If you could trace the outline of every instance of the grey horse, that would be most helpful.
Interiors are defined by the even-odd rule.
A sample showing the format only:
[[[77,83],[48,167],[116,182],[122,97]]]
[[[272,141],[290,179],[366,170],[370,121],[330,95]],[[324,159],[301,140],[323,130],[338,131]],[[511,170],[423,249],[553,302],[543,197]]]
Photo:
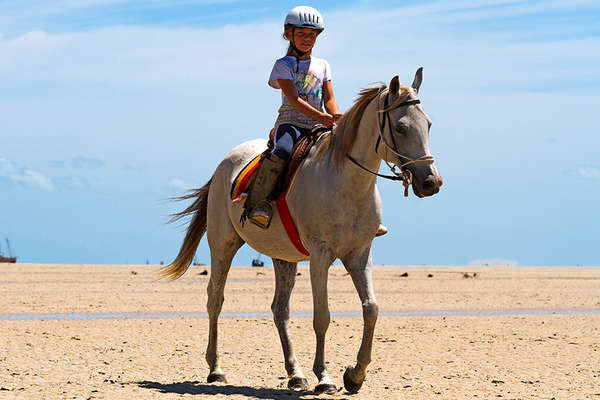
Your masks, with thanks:
[[[411,87],[400,84],[396,75],[387,87],[383,85],[362,90],[352,108],[345,113],[332,133],[322,136],[312,148],[295,177],[287,195],[287,202],[303,245],[311,256],[306,256],[294,247],[287,236],[279,214],[275,211],[269,228],[265,230],[248,223],[241,224],[242,204],[230,201],[232,183],[242,168],[266,147],[266,140],[253,140],[237,146],[226,155],[206,185],[179,198],[195,200],[188,208],[175,215],[175,219],[186,217],[191,218],[184,241],[176,259],[162,270],[162,277],[177,279],[188,269],[202,236],[206,231],[211,255],[211,272],[207,290],[208,294],[209,335],[206,357],[210,370],[208,382],[226,382],[217,351],[217,322],[224,299],[224,288],[233,257],[244,243],[273,259],[276,287],[271,307],[282,345],[289,387],[298,390],[308,390],[308,382],[297,360],[288,331],[290,295],[294,286],[298,262],[309,260],[314,314],[313,324],[316,337],[316,349],[313,367],[318,383],[314,390],[318,393],[331,393],[337,390],[326,369],[325,356],[325,338],[330,320],[327,289],[329,267],[337,257],[341,260],[352,279],[361,301],[364,323],[362,340],[355,365],[347,368],[344,374],[344,386],[350,392],[357,392],[362,385],[371,359],[373,336],[378,310],[372,282],[371,244],[381,220],[381,200],[376,184],[376,173],[382,160],[389,165],[397,180],[404,180],[407,190],[410,183],[417,197],[431,196],[439,191],[442,181],[429,150],[429,130],[432,123],[417,99],[422,79],[422,68],[418,68]]]

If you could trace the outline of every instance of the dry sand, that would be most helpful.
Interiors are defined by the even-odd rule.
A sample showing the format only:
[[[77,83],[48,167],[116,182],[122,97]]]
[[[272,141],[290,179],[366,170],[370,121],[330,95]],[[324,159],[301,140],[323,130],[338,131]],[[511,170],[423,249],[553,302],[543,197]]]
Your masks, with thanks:
[[[204,359],[208,321],[202,317],[57,320],[5,320],[9,314],[146,312],[150,313],[205,312],[207,275],[199,274],[210,267],[192,267],[182,279],[171,283],[153,281],[157,267],[76,265],[0,264],[0,343],[0,399],[280,399],[460,399],[600,399],[600,268],[400,267],[377,267],[373,277],[381,313],[434,310],[576,310],[572,314],[534,315],[511,312],[497,315],[380,316],[377,324],[372,362],[360,393],[351,395],[342,390],[331,396],[287,390],[282,353],[276,330],[270,317],[229,316],[220,319],[220,350],[228,384],[205,384],[208,369]],[[231,268],[223,313],[269,313],[274,284],[272,268]],[[331,378],[341,388],[343,369],[355,360],[362,332],[362,319],[359,315],[342,317],[334,315],[328,333],[326,357]],[[331,267],[329,285],[331,313],[360,312],[361,307],[349,277],[341,267]],[[290,329],[299,359],[312,387],[317,381],[311,371],[315,340],[310,317],[294,317]],[[292,313],[312,312],[312,302],[307,268],[301,268],[292,298]],[[581,314],[580,310],[595,310],[595,314]]]

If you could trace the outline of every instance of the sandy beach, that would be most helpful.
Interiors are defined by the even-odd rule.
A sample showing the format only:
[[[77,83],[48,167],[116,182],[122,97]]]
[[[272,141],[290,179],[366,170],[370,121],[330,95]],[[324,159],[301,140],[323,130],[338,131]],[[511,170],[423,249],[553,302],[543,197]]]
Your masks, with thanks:
[[[357,395],[344,391],[341,377],[346,366],[354,363],[362,332],[361,306],[350,279],[341,266],[331,267],[329,279],[329,301],[333,319],[328,331],[326,355],[330,375],[340,389],[334,396],[288,390],[280,342],[269,311],[274,289],[274,274],[271,268],[232,268],[226,288],[219,335],[219,347],[228,384],[206,384],[208,368],[204,359],[208,326],[205,316],[206,287],[211,267],[194,266],[177,282],[155,282],[157,266],[120,266],[27,264],[0,264],[0,399],[280,399],[346,398],[351,399],[600,399],[600,268],[564,267],[375,267],[374,282],[381,315],[377,323],[372,362],[362,389]],[[301,364],[312,388],[317,382],[311,371],[315,344],[311,318],[312,300],[307,268],[300,268],[292,298],[291,334]]]

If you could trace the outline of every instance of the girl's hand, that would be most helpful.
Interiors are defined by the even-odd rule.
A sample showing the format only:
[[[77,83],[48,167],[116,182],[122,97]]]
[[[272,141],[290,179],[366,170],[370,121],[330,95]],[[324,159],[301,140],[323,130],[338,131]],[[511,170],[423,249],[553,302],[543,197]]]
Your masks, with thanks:
[[[319,122],[327,127],[332,127],[335,121],[335,117],[331,115],[326,113],[321,113],[323,114],[319,117],[318,122]]]

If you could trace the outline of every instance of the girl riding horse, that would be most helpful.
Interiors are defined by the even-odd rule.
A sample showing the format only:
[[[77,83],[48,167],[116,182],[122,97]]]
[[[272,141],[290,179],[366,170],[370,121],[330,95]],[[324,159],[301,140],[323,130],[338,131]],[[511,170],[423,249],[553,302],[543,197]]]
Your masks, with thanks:
[[[324,29],[323,17],[316,9],[306,6],[300,6],[291,10],[286,16],[283,36],[289,43],[287,54],[275,62],[268,81],[270,87],[282,90],[282,102],[274,128],[274,150],[262,159],[253,184],[246,199],[245,206],[249,211],[248,219],[256,225],[266,229],[272,216],[272,209],[269,203],[269,197],[277,184],[279,177],[286,166],[296,142],[319,124],[330,127],[342,116],[334,96],[331,80],[331,68],[326,60],[312,56],[312,50],[319,35]],[[376,236],[387,234],[387,229],[381,224]]]

